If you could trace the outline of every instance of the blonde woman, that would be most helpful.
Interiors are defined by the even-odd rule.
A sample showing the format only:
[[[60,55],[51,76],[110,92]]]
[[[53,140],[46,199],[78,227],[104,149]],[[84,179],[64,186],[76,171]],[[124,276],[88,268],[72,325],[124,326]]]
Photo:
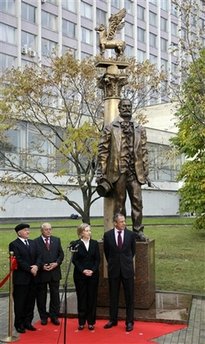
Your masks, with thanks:
[[[91,229],[89,224],[83,223],[77,228],[77,233],[79,238],[76,252],[74,252],[72,261],[74,265],[74,271],[73,276],[76,289],[78,310],[78,330],[83,330],[87,321],[89,331],[90,330],[94,330],[94,326],[96,321],[96,310],[97,296],[99,276],[99,269],[100,259],[99,246],[96,240],[91,239]]]

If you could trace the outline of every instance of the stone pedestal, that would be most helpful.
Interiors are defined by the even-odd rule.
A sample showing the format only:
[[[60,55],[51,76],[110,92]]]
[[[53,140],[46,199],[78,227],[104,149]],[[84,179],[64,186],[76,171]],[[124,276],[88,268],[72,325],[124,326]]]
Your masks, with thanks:
[[[148,242],[136,242],[135,270],[135,309],[149,309],[154,301],[155,299],[155,241],[151,240]],[[100,273],[100,277],[98,295],[98,300],[97,307],[109,307],[109,299],[108,282],[106,268],[106,263],[103,252],[103,243],[99,241],[100,252],[101,258]],[[124,295],[123,290],[121,285],[119,307],[125,308]]]

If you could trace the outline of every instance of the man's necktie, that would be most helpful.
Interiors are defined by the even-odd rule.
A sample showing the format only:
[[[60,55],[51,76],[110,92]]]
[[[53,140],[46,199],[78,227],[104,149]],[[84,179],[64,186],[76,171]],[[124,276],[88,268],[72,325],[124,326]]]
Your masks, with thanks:
[[[49,250],[50,246],[49,238],[45,238],[45,243],[48,250]]]
[[[29,247],[29,243],[27,239],[24,240],[26,246]]]
[[[118,244],[118,248],[121,249],[122,247],[122,240],[121,231],[118,231],[118,239],[117,237]]]

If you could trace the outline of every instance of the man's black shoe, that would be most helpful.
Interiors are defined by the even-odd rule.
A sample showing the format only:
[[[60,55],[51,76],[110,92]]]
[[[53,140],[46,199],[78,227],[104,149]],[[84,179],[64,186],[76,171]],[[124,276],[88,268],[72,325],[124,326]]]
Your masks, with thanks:
[[[25,327],[26,329],[32,331],[36,331],[37,329],[31,324],[26,324]]]
[[[117,326],[117,322],[114,322],[110,321],[104,325],[104,328],[107,329],[114,327],[112,326]]]
[[[25,333],[26,332],[24,328],[22,327],[16,327],[16,331],[19,333]]]
[[[126,326],[126,331],[129,332],[133,330],[133,324],[132,323],[128,323]]]
[[[58,318],[51,318],[51,322],[55,325],[60,325],[60,322]]]
[[[48,322],[47,319],[41,319],[41,325],[47,325]]]

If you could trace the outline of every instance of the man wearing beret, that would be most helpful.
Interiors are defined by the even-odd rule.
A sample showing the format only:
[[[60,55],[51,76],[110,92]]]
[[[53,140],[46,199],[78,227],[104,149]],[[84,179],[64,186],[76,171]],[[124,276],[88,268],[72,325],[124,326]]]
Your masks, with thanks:
[[[40,266],[40,256],[37,252],[36,246],[34,241],[29,239],[29,231],[30,225],[25,223],[19,223],[15,228],[17,235],[17,239],[13,241],[9,244],[9,252],[13,252],[14,256],[16,257],[17,263],[17,269],[13,271],[13,289],[14,311],[15,316],[14,323],[15,328],[17,332],[21,333],[25,333],[25,329],[32,331],[35,331],[36,329],[32,324],[34,313],[36,290],[35,277]]]

